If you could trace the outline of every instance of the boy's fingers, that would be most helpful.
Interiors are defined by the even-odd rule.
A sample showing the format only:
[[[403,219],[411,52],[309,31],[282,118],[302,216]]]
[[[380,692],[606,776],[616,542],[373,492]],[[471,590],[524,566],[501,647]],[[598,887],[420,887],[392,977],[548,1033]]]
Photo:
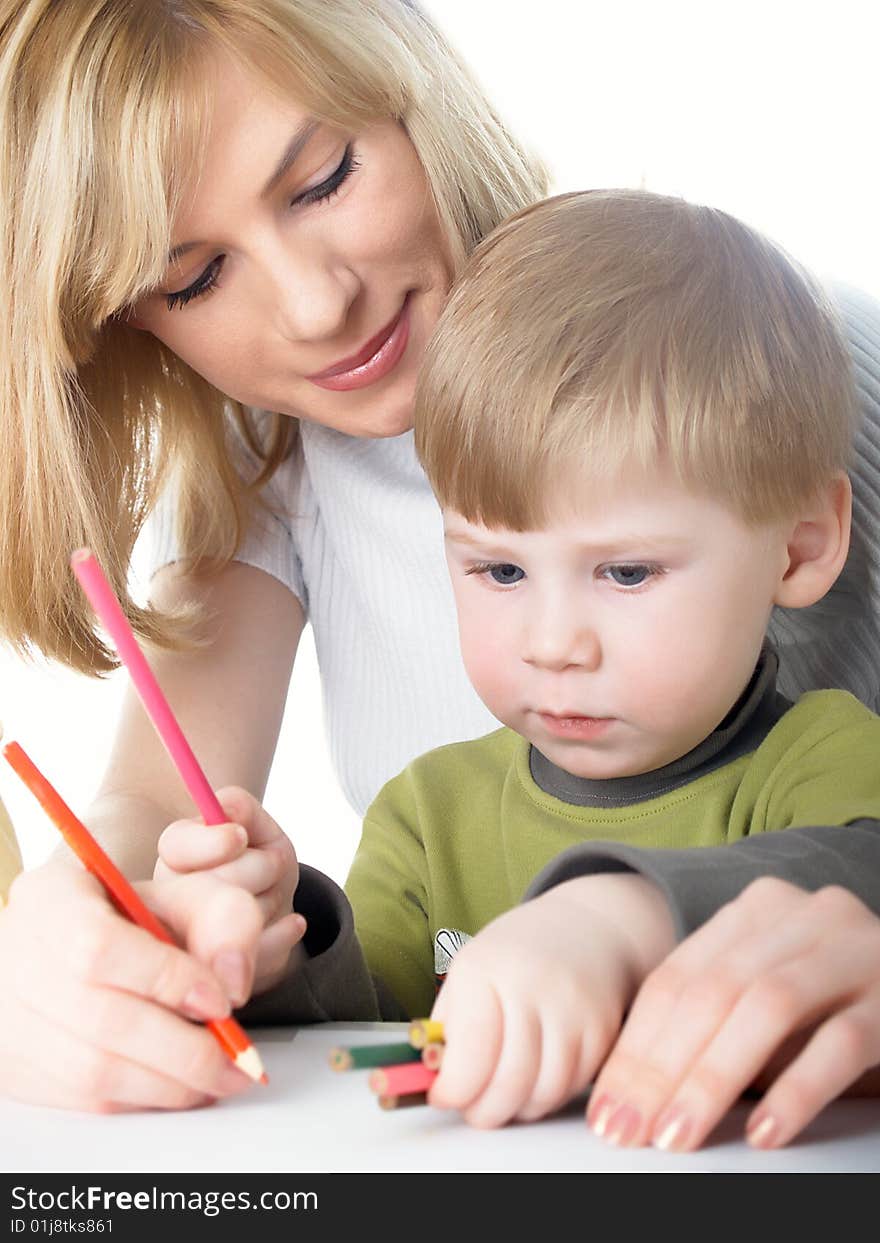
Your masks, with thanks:
[[[306,921],[302,915],[293,912],[264,929],[259,940],[259,954],[265,957],[280,957],[285,953],[289,954],[292,950],[304,937],[307,927]]]
[[[239,858],[248,847],[248,832],[239,822],[210,826],[183,819],[168,825],[159,839],[158,848],[161,863],[175,873],[184,873],[216,868]]]
[[[457,987],[447,994],[450,983],[447,979],[431,1017],[444,1024],[445,1047],[442,1067],[429,1095],[430,1104],[443,1108],[465,1109],[482,1092],[489,1081],[501,1050],[503,1027],[501,1004],[493,989],[486,985],[473,988]]]
[[[240,887],[255,895],[260,895],[270,890],[282,879],[284,872],[284,862],[278,854],[262,849],[248,849],[233,861],[211,869],[211,876],[222,882]]]
[[[514,1003],[503,1007],[503,1039],[501,1051],[485,1089],[463,1112],[468,1124],[481,1128],[492,1128],[504,1125],[514,1117],[529,1100],[536,1082],[541,1063],[542,1030],[540,1020],[531,1006]]]
[[[557,1110],[587,1084],[577,1082],[581,1057],[581,1040],[579,1032],[571,1033],[564,1018],[558,1022],[543,1022],[541,1034],[541,1058],[539,1070],[529,1098],[517,1115],[521,1121],[533,1121]]]
[[[246,790],[240,787],[230,786],[215,791],[218,801],[230,820],[246,828],[251,846],[263,846],[280,837],[286,837],[283,831],[258,800]]]

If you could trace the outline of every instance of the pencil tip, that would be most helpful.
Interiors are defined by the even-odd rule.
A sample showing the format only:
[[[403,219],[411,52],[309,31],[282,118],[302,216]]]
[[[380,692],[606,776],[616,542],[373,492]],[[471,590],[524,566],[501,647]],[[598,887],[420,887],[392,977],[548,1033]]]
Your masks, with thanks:
[[[234,1060],[237,1067],[255,1082],[269,1082],[259,1055],[255,1047],[251,1044],[248,1048],[238,1053]]]
[[[77,564],[87,559],[91,556],[91,548],[84,546],[73,551],[70,558],[70,564],[72,565]]]

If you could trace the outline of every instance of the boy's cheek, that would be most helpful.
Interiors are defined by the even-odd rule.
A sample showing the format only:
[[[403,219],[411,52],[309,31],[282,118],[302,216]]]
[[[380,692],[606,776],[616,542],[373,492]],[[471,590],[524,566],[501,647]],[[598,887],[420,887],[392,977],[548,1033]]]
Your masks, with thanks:
[[[489,632],[463,631],[461,635],[461,647],[464,664],[470,681],[477,693],[493,714],[503,720],[507,707],[515,697],[514,662],[506,652],[500,636],[494,637]]]

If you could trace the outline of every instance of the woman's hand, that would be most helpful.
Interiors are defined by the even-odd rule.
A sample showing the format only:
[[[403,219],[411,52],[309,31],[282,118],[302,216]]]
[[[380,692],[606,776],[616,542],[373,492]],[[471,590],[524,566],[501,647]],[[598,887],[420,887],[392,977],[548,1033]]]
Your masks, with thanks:
[[[442,1067],[428,1098],[433,1106],[459,1109],[470,1124],[480,1127],[500,1126],[514,1118],[534,1120],[556,1110],[586,1088],[616,1038],[627,1005],[657,957],[673,944],[672,922],[660,892],[638,876],[602,874],[569,881],[495,919],[456,954],[431,1015],[444,1024],[446,1042]]]
[[[623,1030],[594,1085],[587,1120],[604,1139],[623,1145],[653,1144],[676,1152],[696,1149],[739,1096],[758,1079],[767,1090],[747,1121],[747,1138],[755,1147],[772,1148],[788,1143],[829,1103],[880,1062],[880,921],[853,895],[836,887],[809,893],[779,879],[759,879],[677,947],[643,983]],[[880,1073],[869,1083],[859,1085],[880,1094]]]
[[[247,963],[239,950],[231,945],[225,960],[214,965],[235,1007],[242,1005],[251,995],[268,990],[285,975],[292,950],[301,940],[306,926],[302,916],[293,913],[293,897],[298,883],[299,873],[295,851],[288,837],[251,794],[239,787],[230,787],[217,791],[217,797],[230,822],[206,827],[202,821],[182,820],[167,826],[158,843],[159,858],[153,875],[157,881],[184,874],[203,873],[255,895],[265,926],[260,939],[255,963]]]
[[[179,1109],[199,1106],[246,1089],[251,1083],[230,1061],[208,1029],[187,1020],[225,1017],[230,1011],[229,997],[211,964],[222,961],[231,944],[252,972],[262,927],[261,912],[252,895],[204,876],[138,884],[140,894],[185,949],[163,943],[116,912],[98,881],[76,865],[52,863],[19,876],[12,885],[7,908],[0,910],[0,978],[3,990],[3,1021],[0,1025],[0,1092],[29,1102],[103,1113],[142,1108]]]

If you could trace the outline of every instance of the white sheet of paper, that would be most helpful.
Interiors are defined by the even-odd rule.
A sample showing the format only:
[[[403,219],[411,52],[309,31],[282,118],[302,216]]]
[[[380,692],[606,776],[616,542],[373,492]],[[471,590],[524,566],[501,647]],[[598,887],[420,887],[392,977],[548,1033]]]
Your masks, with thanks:
[[[333,1072],[327,1057],[333,1046],[390,1042],[404,1038],[405,1024],[326,1024],[311,1028],[252,1031],[271,1080],[267,1087],[256,1086],[244,1097],[195,1112],[93,1116],[0,1102],[0,1168],[7,1172],[123,1173],[166,1172],[314,1173],[319,1172],[531,1172],[880,1171],[880,1101],[837,1101],[791,1146],[773,1153],[756,1153],[741,1140],[747,1106],[738,1106],[717,1130],[709,1146],[693,1154],[674,1156],[650,1149],[615,1150],[594,1137],[584,1124],[582,1104],[555,1118],[486,1132],[471,1129],[457,1116],[425,1107],[383,1112],[367,1083],[369,1071]]]

